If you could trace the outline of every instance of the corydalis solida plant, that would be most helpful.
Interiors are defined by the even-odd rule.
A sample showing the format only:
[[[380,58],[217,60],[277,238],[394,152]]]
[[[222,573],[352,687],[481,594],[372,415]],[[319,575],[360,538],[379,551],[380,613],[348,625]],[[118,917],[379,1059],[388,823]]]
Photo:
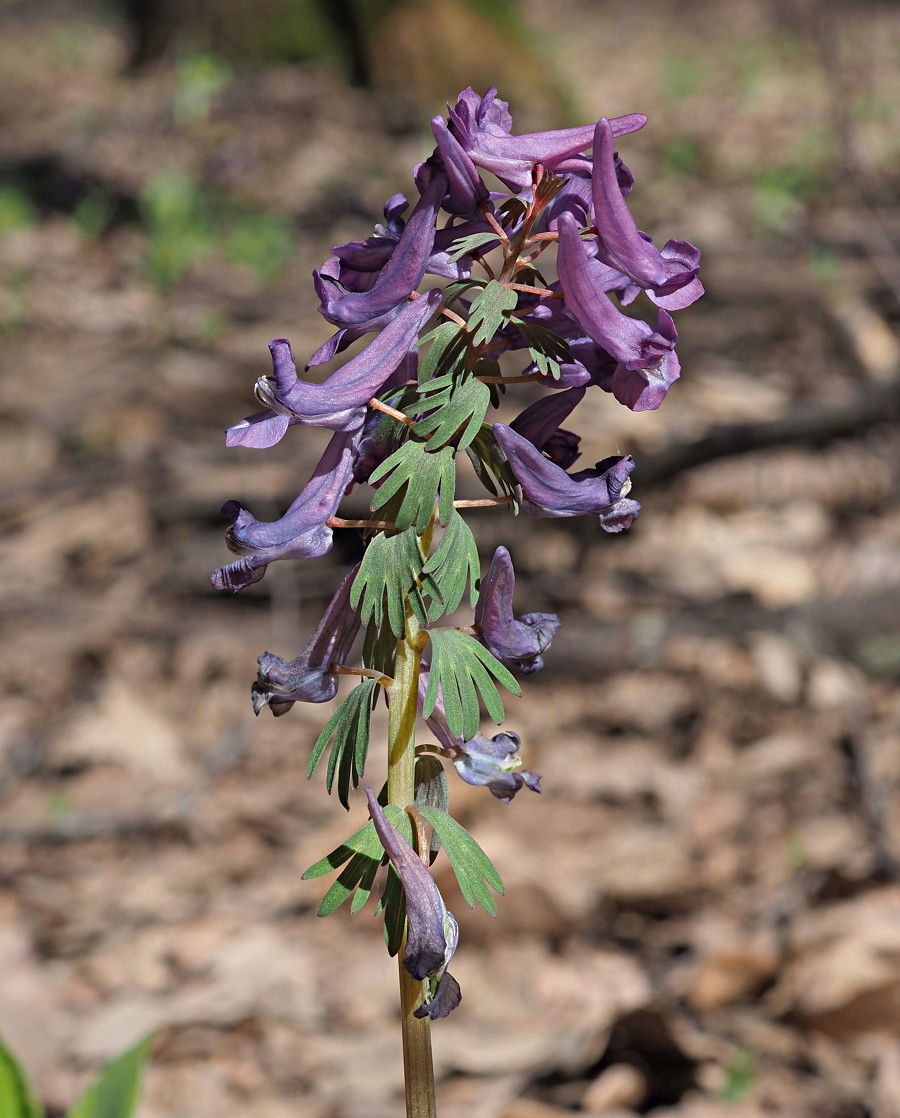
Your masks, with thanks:
[[[292,426],[320,426],[333,433],[313,476],[279,521],[261,522],[232,500],[222,509],[232,521],[226,542],[241,558],[213,573],[214,586],[236,591],[261,579],[272,561],[323,556],[331,547],[335,529],[363,530],[367,544],[360,564],[346,575],[305,650],[291,661],[265,652],[252,690],[254,710],[284,715],[294,703],[331,701],[342,673],[358,680],[331,716],[310,753],[310,777],[328,752],[325,781],[345,806],[366,772],[371,711],[382,692],[389,706],[387,781],[378,794],[366,788],[370,821],[307,872],[306,878],[341,871],[318,908],[326,916],[348,901],[354,913],[367,903],[380,866],[389,866],[380,901],[388,951],[399,955],[408,1114],[433,1114],[428,1023],[454,1010],[462,994],[446,968],[457,945],[457,928],[429,869],[443,850],[467,902],[493,914],[501,880],[484,852],[449,813],[448,760],[461,778],[508,804],[522,788],[540,792],[540,777],[521,768],[519,736],[507,731],[489,738],[479,730],[481,704],[497,724],[505,716],[498,685],[518,696],[517,676],[538,671],[560,621],[553,614],[513,615],[514,570],[508,550],[498,547],[484,579],[471,530],[460,510],[493,504],[530,517],[596,516],[602,529],[615,534],[631,526],[641,509],[629,495],[634,460],[620,454],[575,471],[580,437],[563,427],[589,390],[602,390],[633,411],[656,410],[679,374],[673,313],[700,297],[699,251],[685,241],[668,241],[660,250],[636,226],[625,203],[634,179],[613,148],[615,140],[644,126],[638,113],[575,128],[515,136],[507,106],[491,88],[482,98],[470,88],[432,126],[437,148],[414,172],[416,203],[397,193],[384,204],[385,223],[365,239],[341,245],[313,276],[322,314],[338,330],[308,358],[307,368],[330,361],[359,341],[358,352],[320,384],[300,377],[287,339],[271,342],[272,374],[258,379],[255,394],[263,409],[228,430],[227,444],[263,449],[281,440]],[[490,421],[489,410],[523,384],[546,390],[508,424]],[[455,500],[455,458],[466,453],[488,495],[479,501]],[[371,520],[349,521],[338,517],[341,500],[353,485],[371,486]],[[622,311],[642,297],[656,305],[653,325]],[[446,623],[467,595],[475,617],[467,628]],[[359,667],[348,666],[358,631],[363,630]],[[431,733],[416,743],[419,718]],[[555,252],[555,280],[545,265]]]

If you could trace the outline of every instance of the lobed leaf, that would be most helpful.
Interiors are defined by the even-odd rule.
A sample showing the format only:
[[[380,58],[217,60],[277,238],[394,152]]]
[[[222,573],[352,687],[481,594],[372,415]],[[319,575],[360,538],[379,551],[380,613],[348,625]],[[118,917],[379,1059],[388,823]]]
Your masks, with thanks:
[[[359,609],[363,624],[373,620],[376,627],[381,628],[386,617],[390,632],[397,638],[405,632],[407,599],[421,624],[425,623],[426,612],[419,585],[423,561],[421,550],[415,531],[410,528],[402,532],[391,535],[380,533],[372,538],[365,552],[358,572],[351,588],[350,603],[354,609]]]
[[[374,689],[379,686],[379,680],[365,677],[345,698],[331,717],[316,742],[307,765],[307,777],[312,776],[328,745],[333,740],[326,775],[326,788],[330,795],[337,775],[338,799],[348,811],[350,787],[356,788],[364,771],[368,748],[371,713],[375,701]]]
[[[420,360],[418,378],[420,384],[425,384],[437,375],[451,372],[464,366],[468,340],[467,332],[457,322],[447,321],[440,324],[420,341],[420,346],[427,341],[431,342],[424,357]]]
[[[402,446],[373,472],[370,479],[373,484],[381,483],[372,502],[373,511],[391,516],[400,531],[414,526],[418,533],[424,532],[430,523],[437,500],[439,522],[445,526],[452,512],[455,489],[455,465],[453,447],[446,447],[434,452],[427,451],[422,443],[411,440]]]
[[[423,591],[432,598],[427,611],[429,622],[433,622],[446,613],[453,612],[460,605],[468,582],[470,589],[470,605],[474,607],[477,599],[477,590],[480,568],[477,546],[470,528],[464,518],[454,509],[443,537],[434,553],[429,557],[423,568]]]
[[[435,408],[425,418],[418,421],[412,428],[412,433],[418,438],[427,439],[426,450],[435,451],[453,442],[457,449],[463,449],[469,445],[479,432],[490,402],[490,388],[471,373],[458,378],[448,387],[444,382],[451,378],[442,376],[431,381],[424,387],[420,396],[420,406]],[[433,385],[436,390],[433,394],[429,391]]]
[[[426,718],[433,712],[440,692],[451,735],[470,741],[478,731],[480,716],[479,698],[483,701],[491,717],[499,724],[504,718],[503,704],[495,683],[495,679],[515,695],[521,695],[521,689],[512,674],[474,637],[454,629],[428,630],[431,643],[431,662],[428,685],[422,711]]]
[[[510,320],[517,326],[525,341],[532,360],[541,374],[551,376],[557,380],[560,375],[560,364],[571,363],[573,358],[567,342],[546,328],[535,323],[527,323],[519,318],[514,317]]]
[[[472,335],[472,344],[479,346],[489,341],[505,323],[518,304],[518,294],[497,281],[493,280],[475,297],[471,304],[467,331]]]
[[[496,232],[481,232],[461,238],[452,242],[449,252],[450,259],[456,261],[465,255],[474,253],[476,249],[491,245],[492,249],[500,244]]]
[[[501,894],[505,891],[502,880],[488,856],[471,835],[455,820],[444,811],[436,807],[424,806],[419,808],[420,813],[438,836],[446,852],[464,897],[470,908],[477,902],[488,915],[496,915],[496,901],[487,886]]]

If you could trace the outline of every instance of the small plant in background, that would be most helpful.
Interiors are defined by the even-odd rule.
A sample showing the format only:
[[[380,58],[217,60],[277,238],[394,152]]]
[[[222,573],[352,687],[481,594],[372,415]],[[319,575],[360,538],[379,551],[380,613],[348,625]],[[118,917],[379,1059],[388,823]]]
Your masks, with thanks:
[[[65,1118],[132,1118],[139,1102],[143,1071],[147,1058],[150,1040],[146,1038],[101,1070],[74,1105],[65,1113]],[[36,1102],[24,1071],[10,1051],[0,1040],[0,1117],[5,1118],[45,1118],[44,1111]]]
[[[331,716],[310,753],[308,776],[324,764],[326,788],[348,809],[351,792],[364,781],[370,746],[371,713],[381,695],[388,704],[387,780],[379,789],[365,788],[370,821],[305,872],[308,879],[338,872],[318,909],[324,916],[347,903],[357,913],[375,891],[380,867],[388,867],[378,903],[389,953],[399,957],[407,1115],[434,1115],[429,1022],[446,1016],[461,1002],[461,990],[447,969],[459,939],[456,922],[430,871],[437,857],[446,855],[466,903],[494,914],[503,882],[486,854],[451,814],[448,768],[508,805],[522,789],[540,792],[540,776],[522,768],[519,735],[507,730],[490,737],[479,731],[482,705],[497,724],[505,717],[500,688],[520,695],[519,677],[539,671],[560,621],[551,613],[514,614],[515,569],[507,548],[497,547],[484,578],[466,510],[493,507],[539,519],[594,515],[603,531],[617,534],[632,525],[641,507],[629,494],[634,460],[620,453],[575,471],[581,437],[562,426],[588,392],[604,391],[633,411],[656,410],[679,374],[673,313],[700,297],[699,251],[687,242],[669,241],[660,250],[637,228],[625,202],[634,178],[615,150],[617,139],[644,127],[639,113],[568,129],[515,136],[507,106],[491,88],[482,98],[469,87],[444,117],[432,120],[436,149],[414,171],[415,205],[398,193],[384,204],[385,221],[364,239],[339,246],[314,276],[322,314],[338,330],[307,359],[307,368],[324,364],[370,334],[362,348],[320,384],[298,377],[291,346],[283,337],[270,342],[272,373],[257,380],[255,394],[263,409],[228,430],[228,445],[269,448],[298,426],[325,427],[332,435],[312,476],[282,518],[261,522],[235,500],[226,502],[228,547],[240,557],[212,575],[214,587],[236,591],[260,581],[275,560],[321,557],[331,549],[334,530],[363,531],[366,545],[362,560],[345,576],[306,647],[291,661],[264,652],[252,691],[253,710],[285,715],[295,702],[328,702],[336,697],[341,675],[357,681]],[[508,423],[489,421],[489,411],[522,386],[545,390]],[[372,487],[371,518],[350,521],[337,515],[345,493],[360,484]],[[486,491],[482,499],[456,499],[456,457],[465,453]],[[653,304],[653,324],[622,312],[639,298]],[[475,611],[469,623],[452,623],[464,598]],[[362,630],[360,663],[350,658]],[[556,279],[546,266],[553,248]]]

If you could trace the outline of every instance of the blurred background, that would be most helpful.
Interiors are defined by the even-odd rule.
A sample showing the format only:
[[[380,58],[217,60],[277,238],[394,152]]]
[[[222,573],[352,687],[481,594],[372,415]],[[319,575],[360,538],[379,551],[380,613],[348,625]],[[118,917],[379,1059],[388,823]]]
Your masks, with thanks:
[[[278,517],[303,484],[325,441],[308,429],[266,453],[224,448],[223,428],[250,412],[271,337],[287,335],[304,356],[329,336],[309,279],[334,244],[368,235],[392,192],[412,190],[410,167],[432,150],[428,120],[464,87],[496,84],[521,132],[643,111],[651,122],[620,145],[637,183],[630,200],[641,229],[701,246],[707,297],[678,318],[683,376],[659,413],[634,416],[598,391],[576,413],[586,462],[632,451],[643,516],[626,537],[603,537],[594,524],[526,523],[486,512],[474,522],[484,554],[507,542],[518,571],[517,611],[557,610],[564,622],[544,668],[506,712],[546,790],[501,806],[482,789],[455,786],[454,802],[508,885],[495,921],[450,900],[461,925],[462,1009],[434,1029],[441,1118],[554,1118],[570,1112],[663,1118],[890,1118],[900,1113],[900,694],[900,512],[897,508],[900,380],[900,7],[870,0],[675,2],[345,0],[5,1],[0,6],[0,656],[0,1033],[24,1062],[50,1114],[62,1113],[94,1068],[149,1030],[156,1034],[142,1118],[389,1118],[402,1110],[395,971],[369,913],[315,919],[322,886],[299,875],[364,820],[358,800],[348,817],[303,771],[326,711],[298,704],[285,719],[253,718],[248,692],[261,651],[296,655],[358,545],[347,532],[325,560],[273,566],[262,584],[231,598],[211,591],[208,571],[227,561],[220,504],[235,497],[261,518]]]

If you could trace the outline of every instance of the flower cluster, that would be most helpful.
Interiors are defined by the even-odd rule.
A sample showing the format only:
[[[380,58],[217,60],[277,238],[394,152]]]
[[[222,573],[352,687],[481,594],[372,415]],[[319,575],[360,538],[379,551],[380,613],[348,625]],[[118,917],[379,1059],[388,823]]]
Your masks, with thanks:
[[[263,523],[234,501],[226,502],[228,547],[241,557],[212,574],[215,587],[237,591],[260,580],[273,560],[322,557],[331,548],[335,529],[363,530],[368,541],[364,559],[344,579],[304,651],[290,662],[265,652],[252,691],[254,710],[283,714],[295,703],[333,700],[341,673],[358,677],[357,689],[338,708],[313,751],[310,773],[333,738],[327,781],[337,780],[343,803],[364,772],[371,708],[381,688],[392,707],[412,700],[437,743],[420,745],[416,753],[449,760],[460,777],[508,803],[524,787],[540,792],[540,777],[521,768],[519,735],[505,731],[489,738],[478,730],[481,703],[498,722],[504,713],[496,684],[518,693],[516,677],[538,672],[560,622],[553,613],[513,614],[514,571],[509,551],[500,546],[481,580],[473,537],[459,510],[476,504],[505,506],[534,518],[594,515],[603,531],[617,534],[632,525],[641,507],[629,494],[635,461],[620,454],[575,471],[581,438],[563,426],[590,390],[602,390],[633,411],[656,410],[680,374],[673,315],[701,296],[698,249],[673,239],[659,247],[635,225],[626,200],[635,180],[615,149],[617,140],[645,126],[638,113],[567,129],[514,135],[508,105],[491,89],[482,97],[469,88],[431,125],[436,147],[414,170],[415,203],[396,193],[384,205],[384,221],[369,237],[338,246],[313,276],[320,312],[337,330],[309,356],[304,371],[332,362],[359,342],[357,352],[323,379],[299,375],[288,339],[271,341],[272,372],[254,387],[261,410],[228,429],[227,445],[266,449],[296,425],[326,428],[332,436],[310,480],[280,519]],[[445,970],[457,933],[427,866],[443,842],[465,893],[466,863],[483,865],[447,823],[443,793],[421,805],[419,785],[395,796],[389,767],[388,786],[368,803],[378,847],[351,882],[368,890],[378,862],[389,863],[405,895],[407,968],[416,980],[433,979],[419,1015],[444,1016],[460,999]],[[466,453],[489,494],[480,501],[455,501],[455,456]],[[337,516],[345,494],[362,483],[372,486],[371,521],[346,521]],[[487,420],[488,409],[520,385],[532,400],[508,423]],[[467,584],[475,615],[469,626],[437,625],[460,606]],[[411,812],[410,842],[385,816],[383,803]],[[401,644],[414,662],[412,681],[394,670]],[[348,666],[358,630],[364,630],[360,667]],[[643,297],[649,305],[650,322],[632,313]]]

